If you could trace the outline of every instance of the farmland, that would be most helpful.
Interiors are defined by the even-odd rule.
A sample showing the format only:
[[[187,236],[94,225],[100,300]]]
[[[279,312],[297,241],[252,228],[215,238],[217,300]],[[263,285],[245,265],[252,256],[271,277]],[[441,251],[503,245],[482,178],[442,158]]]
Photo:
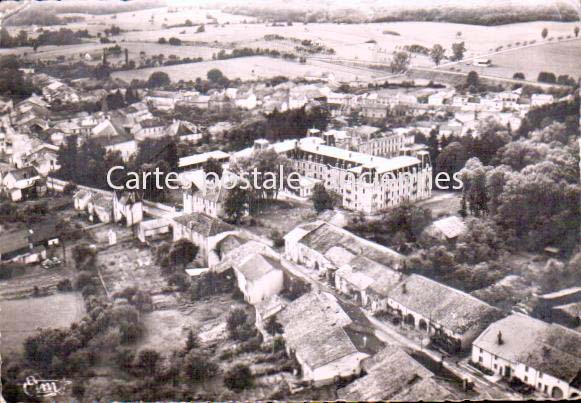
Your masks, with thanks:
[[[523,72],[527,80],[535,81],[540,71],[552,72],[558,75],[566,74],[578,77],[581,76],[581,39],[576,40],[530,47],[499,54],[490,57],[492,63],[492,67],[456,66],[465,71],[474,70],[481,74],[491,75],[506,78],[511,78],[515,72]]]
[[[160,67],[127,71],[115,72],[112,76],[129,82],[133,79],[146,79],[155,71],[165,71],[173,81],[186,80],[194,80],[198,77],[205,77],[207,72],[214,68],[220,69],[230,79],[239,78],[246,80],[273,77],[283,75],[292,78],[298,78],[310,75],[319,75],[325,73],[333,73],[339,80],[354,80],[372,77],[374,73],[348,67],[324,63],[302,64],[295,62],[260,56],[239,59],[220,60]]]
[[[66,328],[72,323],[78,321],[83,317],[85,312],[82,297],[77,293],[61,293],[43,297],[8,300],[0,301],[0,332],[2,336],[1,351],[4,354],[21,350],[23,341],[29,336],[35,334],[38,328]]]

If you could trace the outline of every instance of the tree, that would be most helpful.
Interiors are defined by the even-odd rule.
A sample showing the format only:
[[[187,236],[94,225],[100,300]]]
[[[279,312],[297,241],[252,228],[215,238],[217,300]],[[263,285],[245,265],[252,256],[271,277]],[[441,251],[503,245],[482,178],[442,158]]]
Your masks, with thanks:
[[[251,198],[251,193],[243,184],[239,183],[232,188],[228,190],[224,201],[224,214],[231,220],[237,224],[249,209],[249,205]]]
[[[451,179],[453,174],[461,170],[469,157],[466,149],[460,142],[452,142],[444,148],[437,158],[436,162],[437,170],[440,172],[447,172]]]
[[[161,44],[166,44],[167,42],[166,38],[165,37],[161,37],[158,39],[158,43]]]
[[[478,91],[478,90],[480,86],[479,76],[477,72],[475,71],[470,71],[467,76],[466,81],[466,86],[470,91],[474,92]]]
[[[555,74],[551,72],[545,72],[543,71],[539,73],[537,80],[539,82],[540,82],[555,84],[557,79]]]
[[[575,26],[574,31],[575,37],[578,37],[579,36],[579,32],[580,30],[579,26]]]
[[[135,89],[133,89],[130,87],[131,88],[127,88],[125,95],[125,103],[128,105],[139,102],[140,100]]]
[[[198,353],[195,351],[189,351],[184,358],[183,367],[186,377],[193,382],[200,382],[211,378],[217,374],[218,370],[218,366],[210,360],[210,356]]]
[[[153,72],[148,79],[147,84],[148,87],[151,88],[163,87],[168,85],[172,82],[171,81],[168,74],[164,72],[158,71],[157,72]]]
[[[210,173],[214,173],[215,174],[220,178],[222,177],[223,169],[222,164],[217,160],[213,158],[208,158],[204,164],[203,165],[203,170],[206,175]]]
[[[199,250],[198,246],[197,246],[188,240],[182,239],[175,243],[170,251],[170,260],[172,264],[177,265],[181,265],[185,269],[186,265],[195,259],[197,255]]]
[[[391,60],[390,65],[390,70],[394,73],[402,73],[407,71],[411,61],[411,57],[409,53],[403,51],[399,51],[394,54]]]
[[[228,314],[227,321],[227,328],[230,333],[234,333],[243,325],[247,322],[248,316],[244,310],[240,308],[235,308]]]
[[[157,351],[149,349],[144,349],[139,352],[136,358],[134,366],[139,369],[145,373],[155,374],[160,360],[161,356]]]
[[[318,214],[326,210],[332,210],[334,207],[334,199],[325,188],[323,184],[318,183],[314,186],[312,198],[314,208]]]
[[[173,37],[171,37],[168,42],[170,45],[175,46],[179,46],[183,43],[182,42],[179,38]]]
[[[541,35],[543,39],[546,39],[548,35],[548,30],[546,27],[542,29]]]
[[[188,333],[187,339],[186,342],[185,351],[189,352],[191,350],[199,347],[199,341],[200,343],[199,337],[195,334],[194,333],[192,329],[190,329]]]
[[[223,80],[225,77],[222,72],[218,69],[215,68],[210,70],[207,73],[207,79],[212,82],[217,83]]]
[[[452,51],[453,55],[452,59],[455,61],[459,61],[463,59],[464,58],[464,54],[466,50],[465,43],[463,42],[460,42],[452,44]]]
[[[434,63],[435,63],[437,67],[444,58],[445,54],[445,49],[439,44],[435,44],[431,50],[430,52],[430,56]]]
[[[520,72],[516,72],[518,73],[514,73],[513,78],[513,79],[520,80],[525,80],[525,76],[524,73]]]
[[[224,380],[224,384],[230,389],[236,392],[240,392],[243,390],[250,388],[254,385],[254,376],[248,366],[241,364],[237,364],[225,374]]]
[[[196,33],[201,33],[205,32],[205,27],[203,23],[202,25],[198,26],[198,29],[197,27]]]

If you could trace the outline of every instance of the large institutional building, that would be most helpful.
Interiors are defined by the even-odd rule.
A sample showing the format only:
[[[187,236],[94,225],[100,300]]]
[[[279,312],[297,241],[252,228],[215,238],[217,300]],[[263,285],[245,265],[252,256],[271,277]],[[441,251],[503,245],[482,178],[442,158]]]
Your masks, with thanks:
[[[286,155],[293,163],[293,168],[302,175],[320,181],[325,187],[341,196],[343,208],[370,214],[376,214],[387,208],[396,206],[405,201],[414,201],[426,199],[431,196],[431,187],[432,169],[428,152],[423,150],[417,151],[410,155],[402,155],[391,158],[382,157],[349,150],[325,144],[329,142],[317,137],[309,137],[299,140],[290,140],[270,145],[266,140],[257,140],[253,147],[243,150],[236,154],[234,158],[249,157],[253,152],[271,149],[278,153]],[[401,154],[407,151],[402,147]]]

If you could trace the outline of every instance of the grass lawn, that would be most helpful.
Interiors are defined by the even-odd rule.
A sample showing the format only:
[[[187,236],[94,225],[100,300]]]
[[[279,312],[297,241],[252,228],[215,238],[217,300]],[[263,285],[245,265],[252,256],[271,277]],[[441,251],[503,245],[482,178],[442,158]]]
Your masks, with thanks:
[[[68,292],[70,293],[60,293],[44,297],[0,301],[0,332],[2,336],[2,342],[0,346],[0,352],[4,354],[21,350],[24,340],[35,333],[38,328],[66,328],[72,323],[80,320],[85,314],[84,303],[79,293]]]
[[[430,199],[417,203],[417,205],[431,210],[433,219],[444,216],[453,215],[457,215],[460,208],[461,197],[461,193],[444,191],[433,191]]]
[[[284,235],[299,225],[315,220],[317,216],[316,212],[311,205],[293,201],[285,200],[286,201],[279,200],[268,206],[255,217],[256,225],[246,228],[255,233],[269,238],[273,230],[278,230],[281,235]]]

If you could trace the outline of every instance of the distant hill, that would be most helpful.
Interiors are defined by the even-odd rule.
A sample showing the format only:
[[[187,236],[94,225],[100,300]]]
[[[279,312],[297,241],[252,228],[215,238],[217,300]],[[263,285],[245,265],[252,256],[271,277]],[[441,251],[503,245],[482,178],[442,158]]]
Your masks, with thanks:
[[[257,0],[251,1],[224,0],[220,1],[203,1],[204,5],[211,6],[219,5],[223,10],[231,13],[258,17],[263,19],[298,22],[338,22],[351,23],[374,22],[419,21],[447,22],[480,25],[496,25],[543,20],[568,22],[577,21],[581,18],[580,6],[564,0],[470,0],[360,0],[334,0],[312,1],[300,0],[289,3],[282,0]]]

